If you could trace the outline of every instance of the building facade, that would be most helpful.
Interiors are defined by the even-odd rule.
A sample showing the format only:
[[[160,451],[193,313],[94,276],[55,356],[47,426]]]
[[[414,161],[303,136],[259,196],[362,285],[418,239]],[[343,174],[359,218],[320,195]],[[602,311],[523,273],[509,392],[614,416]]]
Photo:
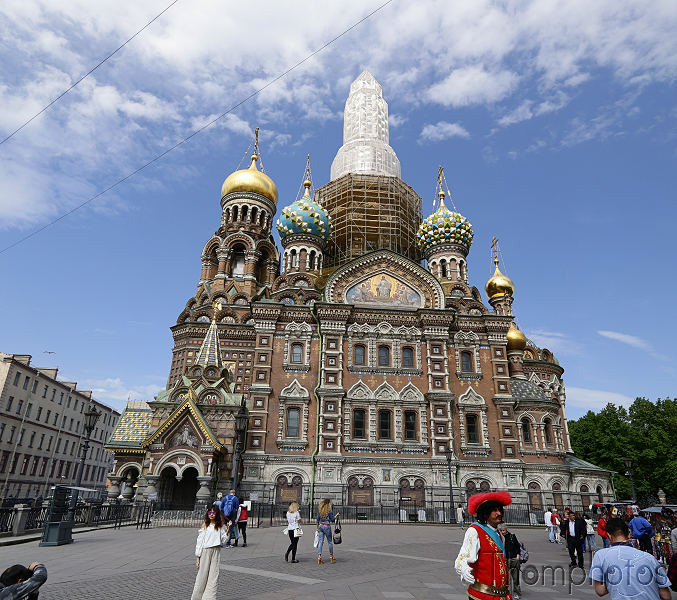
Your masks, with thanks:
[[[573,457],[566,425],[564,371],[550,351],[535,346],[516,327],[512,308],[515,286],[500,270],[496,249],[495,272],[485,286],[486,298],[471,282],[467,257],[474,235],[469,219],[448,208],[440,174],[435,212],[423,220],[420,197],[401,178],[400,162],[389,143],[387,109],[380,85],[367,70],[352,83],[345,110],[344,141],[331,167],[332,180],[313,193],[307,178],[302,197],[281,209],[277,224],[282,246],[279,250],[270,234],[279,196],[274,182],[259,170],[256,152],[249,168],[230,174],[223,184],[221,225],[203,247],[199,284],[172,328],[174,347],[167,388],[145,407],[129,407],[129,417],[145,424],[129,431],[127,447],[109,445],[121,465],[134,464],[140,478],[139,489],[162,495],[155,484],[159,476],[182,480],[188,467],[198,481],[200,498],[227,488],[237,469],[243,494],[271,502],[307,501],[326,496],[351,505],[395,505],[404,497],[420,505],[453,499],[460,501],[478,491],[508,489],[516,501],[538,506],[612,499],[610,473]],[[248,419],[241,462],[233,422],[237,407],[246,406]],[[182,443],[172,444],[179,432],[188,430]],[[112,477],[125,478],[119,465]],[[218,378],[222,392],[212,390]]]
[[[0,498],[31,498],[46,497],[51,487],[57,484],[71,485],[75,483],[81,457],[80,445],[84,436],[84,422],[83,413],[93,406],[102,413],[90,437],[91,443],[83,470],[82,486],[96,491],[84,495],[88,497],[101,497],[106,490],[107,476],[113,465],[113,455],[102,447],[117,424],[120,413],[93,399],[91,390],[77,390],[77,383],[57,380],[57,368],[42,368],[31,366],[31,355],[0,353]]]

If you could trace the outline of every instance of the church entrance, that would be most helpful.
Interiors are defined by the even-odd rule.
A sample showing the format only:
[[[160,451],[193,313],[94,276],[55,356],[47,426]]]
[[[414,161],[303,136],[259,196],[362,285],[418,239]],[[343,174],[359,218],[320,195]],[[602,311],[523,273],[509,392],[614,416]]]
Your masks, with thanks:
[[[176,470],[172,467],[168,466],[162,470],[158,484],[158,508],[165,510],[193,510],[195,503],[196,495],[199,488],[198,473],[196,469],[192,467],[186,469],[183,473],[180,481],[177,481]]]

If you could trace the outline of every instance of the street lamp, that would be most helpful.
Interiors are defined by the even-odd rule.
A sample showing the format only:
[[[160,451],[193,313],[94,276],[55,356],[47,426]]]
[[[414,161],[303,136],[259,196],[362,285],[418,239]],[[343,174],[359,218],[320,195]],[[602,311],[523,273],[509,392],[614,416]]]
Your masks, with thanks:
[[[90,436],[96,424],[102,413],[96,410],[96,407],[92,406],[89,410],[84,413],[84,422],[83,426],[85,434],[85,441],[81,444],[82,454],[80,461],[80,469],[75,484],[75,488],[79,488],[81,486],[86,458],[90,443]],[[70,504],[68,518],[69,521],[74,521],[76,507],[78,495],[76,489],[74,489],[71,494]]]
[[[248,415],[243,405],[242,405],[235,417],[236,427],[236,440],[233,461],[233,489],[237,492],[239,480],[239,470],[240,456],[242,449],[242,437],[247,428],[248,422]]]
[[[452,523],[452,517],[454,504],[453,495],[453,491],[452,472],[451,468],[453,456],[453,451],[450,445],[449,448],[445,451],[445,455],[447,460],[449,484],[450,502],[449,522]]]
[[[633,503],[636,501],[636,495],[635,491],[633,475],[632,466],[632,458],[626,457],[624,460],[627,471],[625,476],[628,476],[630,480],[632,491],[632,497],[631,499]]]

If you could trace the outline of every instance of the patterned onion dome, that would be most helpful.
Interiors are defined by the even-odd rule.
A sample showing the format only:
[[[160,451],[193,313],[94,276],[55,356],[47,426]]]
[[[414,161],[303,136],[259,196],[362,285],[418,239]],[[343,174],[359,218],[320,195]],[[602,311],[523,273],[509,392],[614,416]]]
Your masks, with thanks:
[[[499,296],[514,296],[515,287],[513,281],[499,270],[498,259],[494,259],[495,268],[495,272],[485,285],[485,290],[489,298],[493,298]]]
[[[417,243],[424,252],[440,244],[451,243],[460,244],[469,250],[473,239],[473,230],[469,221],[459,213],[450,211],[444,203],[444,191],[439,191],[440,206],[436,212],[425,219],[419,227],[417,234]]]
[[[259,194],[267,198],[273,202],[277,202],[278,192],[276,185],[270,177],[264,173],[258,170],[257,165],[258,156],[254,153],[251,158],[251,164],[249,168],[235,171],[227,177],[222,186],[221,198],[232,192],[251,192]]]
[[[304,181],[305,193],[301,198],[281,210],[281,217],[277,220],[276,227],[282,238],[292,234],[303,233],[319,237],[324,241],[328,240],[332,226],[330,216],[326,209],[313,200],[310,196],[311,181]]]

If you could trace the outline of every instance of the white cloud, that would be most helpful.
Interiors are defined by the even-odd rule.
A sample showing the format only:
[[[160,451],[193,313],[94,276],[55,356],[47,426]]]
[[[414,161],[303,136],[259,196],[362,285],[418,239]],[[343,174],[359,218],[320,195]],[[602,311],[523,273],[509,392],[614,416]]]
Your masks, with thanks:
[[[401,115],[397,114],[390,114],[388,119],[390,128],[395,128],[400,126],[404,124],[407,120],[407,118]]]
[[[492,72],[487,71],[481,66],[470,66],[452,71],[442,82],[430,86],[426,94],[427,99],[445,106],[460,107],[475,104],[484,104],[497,102],[512,92],[517,84],[518,78],[515,73],[503,70]]]
[[[567,386],[566,389],[566,396],[567,414],[570,419],[576,413],[582,414],[590,410],[596,412],[602,409],[609,403],[627,407],[631,405],[634,399],[626,395],[614,392]]]
[[[528,338],[532,340],[539,348],[546,348],[555,354],[576,354],[580,352],[580,344],[571,339],[568,335],[564,333],[539,329],[525,331]]]
[[[626,344],[643,351],[654,357],[664,361],[668,361],[668,357],[656,351],[650,343],[639,337],[633,335],[607,330],[598,330],[597,333],[606,338]]]
[[[158,379],[157,383],[146,384],[125,382],[119,377],[94,379],[86,379],[78,381],[78,389],[92,389],[94,399],[110,405],[117,409],[123,409],[128,399],[135,400],[152,401],[155,395],[165,387],[165,382],[162,382]]]
[[[453,137],[468,138],[470,137],[469,132],[459,124],[441,121],[436,124],[425,124],[420,134],[419,141],[425,140],[435,142],[445,140]]]

